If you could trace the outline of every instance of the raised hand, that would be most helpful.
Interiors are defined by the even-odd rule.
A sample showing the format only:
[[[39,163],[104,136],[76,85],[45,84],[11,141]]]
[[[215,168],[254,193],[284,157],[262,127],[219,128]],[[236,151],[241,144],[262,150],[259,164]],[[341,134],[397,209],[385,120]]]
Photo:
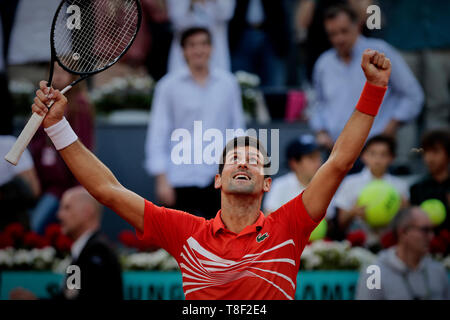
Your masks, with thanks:
[[[32,111],[42,116],[45,116],[43,123],[44,128],[50,127],[58,122],[62,119],[64,115],[64,111],[67,104],[67,98],[57,90],[47,87],[47,81],[41,81],[39,85],[40,85],[40,89],[36,91],[36,96],[34,99],[34,103],[32,106]],[[54,102],[50,109],[47,107],[53,99]]]
[[[391,66],[390,59],[385,57],[385,54],[377,51],[376,50],[366,49],[362,55],[362,59],[361,66],[363,70],[366,77],[367,81],[374,85],[386,87],[388,84],[391,71]]]

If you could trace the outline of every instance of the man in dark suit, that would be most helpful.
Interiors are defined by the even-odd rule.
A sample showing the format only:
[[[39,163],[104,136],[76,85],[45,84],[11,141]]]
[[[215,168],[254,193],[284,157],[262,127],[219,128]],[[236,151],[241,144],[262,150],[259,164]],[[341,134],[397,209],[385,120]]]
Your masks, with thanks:
[[[66,191],[63,195],[58,213],[58,217],[61,222],[62,232],[74,240],[71,249],[72,261],[71,265],[75,265],[79,267],[80,273],[80,288],[69,289],[68,283],[70,279],[66,278],[63,284],[63,289],[58,295],[52,298],[59,299],[77,300],[98,299],[118,300],[123,299],[123,289],[121,269],[119,262],[114,252],[109,246],[107,241],[103,235],[99,232],[101,221],[101,206],[83,187],[77,186]],[[14,289],[10,295],[11,299],[35,299],[36,297],[29,291],[22,289]]]
[[[249,72],[259,74],[262,86],[281,86],[285,84],[286,78],[286,70],[284,60],[290,48],[290,31],[284,1],[262,0],[240,0],[236,2],[235,14],[229,24],[229,37],[233,71],[243,70]]]

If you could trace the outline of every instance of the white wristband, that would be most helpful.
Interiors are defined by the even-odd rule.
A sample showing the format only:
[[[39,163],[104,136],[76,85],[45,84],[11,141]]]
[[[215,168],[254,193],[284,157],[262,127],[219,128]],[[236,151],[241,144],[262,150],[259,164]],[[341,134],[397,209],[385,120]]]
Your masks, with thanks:
[[[47,134],[52,141],[56,149],[60,150],[68,146],[77,140],[78,138],[68,122],[64,116],[63,119],[57,123],[49,127],[44,129]]]

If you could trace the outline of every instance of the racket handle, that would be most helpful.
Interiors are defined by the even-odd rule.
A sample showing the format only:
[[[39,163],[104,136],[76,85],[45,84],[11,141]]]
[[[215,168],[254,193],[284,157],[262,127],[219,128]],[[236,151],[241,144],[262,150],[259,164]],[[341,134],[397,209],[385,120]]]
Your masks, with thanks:
[[[5,156],[5,160],[14,165],[18,163],[22,154],[39,128],[44,119],[44,117],[37,114],[38,113],[33,113],[33,114],[27,123],[13,146],[10,150]]]
[[[5,160],[9,162],[14,165],[17,165],[18,161],[19,161],[21,156],[35,134],[39,128],[44,119],[44,117],[37,114],[38,113],[33,113],[33,114],[17,139],[15,143],[11,149],[5,157]],[[61,92],[61,94],[64,94],[72,88],[72,86],[68,84]],[[48,105],[48,109],[56,102],[52,99]]]
[[[61,89],[61,94],[63,94],[63,95],[71,89],[72,87],[73,86],[70,85],[66,86],[62,91]],[[55,101],[53,100],[51,100],[47,107],[49,108],[53,105]]]

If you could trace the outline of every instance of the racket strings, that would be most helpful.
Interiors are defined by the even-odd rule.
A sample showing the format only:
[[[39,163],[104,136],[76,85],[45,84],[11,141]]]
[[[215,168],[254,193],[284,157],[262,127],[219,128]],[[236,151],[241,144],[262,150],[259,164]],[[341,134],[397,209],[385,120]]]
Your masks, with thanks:
[[[62,8],[59,12],[55,26],[54,35],[54,44],[56,53],[61,63],[71,70],[82,73],[87,73],[99,70],[113,63],[117,60],[133,39],[137,31],[138,19],[139,14],[134,0],[96,0],[92,1],[80,0],[67,1],[67,5],[77,5],[80,9],[81,29],[71,28],[66,25],[69,15],[66,11],[68,6]]]
[[[127,12],[126,20],[124,30],[133,31],[132,33],[128,32],[122,32],[122,36],[119,41],[115,41],[116,45],[112,51],[103,49],[108,42],[111,41],[108,36],[104,38],[101,43],[96,44],[97,48],[101,50],[96,52],[96,56],[102,60],[99,62],[105,61],[100,64],[106,64],[110,62],[111,58],[115,58],[119,56],[125,49],[128,45],[131,38],[133,37],[135,24],[133,19],[130,19],[132,13]],[[120,33],[117,28],[113,33],[112,38],[116,38],[120,37]]]
[[[108,42],[112,42],[111,38],[118,38],[120,29],[116,27],[117,23],[110,16],[102,16],[100,25],[95,19],[100,19],[96,16],[92,15],[88,15],[88,20],[85,24],[89,24],[97,26],[94,33],[93,30],[88,30],[88,28],[84,28],[80,34],[80,38],[86,39],[86,42],[91,43],[91,54],[86,56],[88,58],[83,60],[83,63],[78,66],[79,69],[98,69],[104,67],[104,65],[110,62],[112,57],[116,57],[125,49],[128,44],[121,41],[115,46],[116,52],[103,50],[101,49],[108,47]],[[108,25],[110,26],[114,25],[115,27],[110,33],[111,28],[108,29]],[[128,22],[123,29],[129,27],[132,23]],[[73,68],[77,61],[72,61],[71,67]],[[105,35],[104,37],[100,37],[100,42],[98,39],[98,34]],[[129,20],[130,13],[128,12],[125,19]],[[128,36],[133,37],[134,33],[130,33]],[[123,37],[127,36],[125,32]],[[123,48],[120,44],[124,45]]]

